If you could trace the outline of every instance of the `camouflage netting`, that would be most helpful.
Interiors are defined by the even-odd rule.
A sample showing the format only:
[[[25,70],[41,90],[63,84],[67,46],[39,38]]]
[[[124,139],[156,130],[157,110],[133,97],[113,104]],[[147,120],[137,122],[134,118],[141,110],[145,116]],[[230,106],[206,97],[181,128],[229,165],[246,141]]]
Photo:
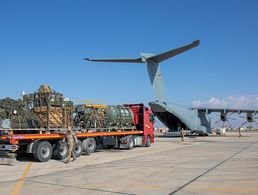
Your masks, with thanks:
[[[25,103],[21,100],[15,100],[8,98],[4,98],[6,99],[0,99],[0,120],[9,119],[11,120],[11,127],[14,128],[29,128],[36,127],[37,125],[37,115],[31,110],[26,107]]]

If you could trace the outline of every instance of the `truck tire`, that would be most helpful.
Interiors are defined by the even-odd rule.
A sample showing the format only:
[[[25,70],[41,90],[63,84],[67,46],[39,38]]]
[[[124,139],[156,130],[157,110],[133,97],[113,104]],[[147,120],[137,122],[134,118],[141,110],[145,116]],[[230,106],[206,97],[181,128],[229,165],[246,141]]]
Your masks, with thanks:
[[[47,162],[52,156],[52,145],[47,141],[40,141],[42,142],[38,142],[36,146],[35,153],[34,151],[33,155],[35,159],[36,160],[40,162]]]
[[[128,140],[128,150],[132,150],[133,149],[135,145],[134,142],[134,138],[131,136]]]
[[[53,158],[57,160],[61,160],[65,159],[68,155],[68,146],[67,142],[60,140],[55,144],[55,145],[53,153]]]
[[[79,139],[78,141],[75,145],[73,151],[76,157],[79,157],[82,153],[83,152],[82,143]]]
[[[96,149],[96,140],[93,138],[87,138],[83,140],[82,144],[83,152],[86,152],[84,153],[89,154],[94,153],[94,152]]]
[[[146,144],[145,147],[150,147],[151,145],[151,140],[150,136],[147,136]]]

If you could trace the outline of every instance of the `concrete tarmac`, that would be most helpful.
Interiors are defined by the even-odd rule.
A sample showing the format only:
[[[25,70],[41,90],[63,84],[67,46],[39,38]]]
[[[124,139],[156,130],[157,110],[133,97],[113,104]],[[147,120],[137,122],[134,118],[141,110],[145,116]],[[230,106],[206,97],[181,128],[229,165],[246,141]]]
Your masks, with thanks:
[[[254,133],[243,133],[243,137],[239,137],[236,133],[221,137],[217,136],[201,137],[195,137],[185,138],[185,142],[180,142],[180,138],[156,138],[156,142],[149,148],[141,147],[135,148],[131,151],[125,150],[101,150],[89,156],[83,155],[75,161],[69,164],[54,160],[44,163],[35,162],[28,159],[21,161],[17,161],[15,166],[0,165],[0,194],[45,194],[116,194],[199,194],[258,194],[258,134]]]

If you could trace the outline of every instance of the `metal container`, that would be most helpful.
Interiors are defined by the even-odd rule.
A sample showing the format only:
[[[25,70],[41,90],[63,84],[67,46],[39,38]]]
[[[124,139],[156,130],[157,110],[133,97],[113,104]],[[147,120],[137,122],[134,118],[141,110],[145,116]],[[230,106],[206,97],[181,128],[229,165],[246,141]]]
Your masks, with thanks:
[[[105,112],[105,117],[107,121],[108,126],[116,126],[120,127],[127,126],[132,126],[133,124],[133,112],[128,108],[120,106],[110,106]]]

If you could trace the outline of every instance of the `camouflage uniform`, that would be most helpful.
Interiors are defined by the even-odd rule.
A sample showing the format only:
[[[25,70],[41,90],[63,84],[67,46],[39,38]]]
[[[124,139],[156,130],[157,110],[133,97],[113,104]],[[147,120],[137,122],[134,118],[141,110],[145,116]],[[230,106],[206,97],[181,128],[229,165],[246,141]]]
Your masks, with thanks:
[[[185,134],[183,127],[182,129],[181,127],[180,132],[181,141],[184,142],[184,132]]]
[[[67,158],[65,162],[68,163],[73,159],[74,160],[76,160],[76,157],[73,151],[74,146],[77,142],[77,138],[75,133],[74,133],[70,127],[67,130],[66,136],[65,136],[68,146],[68,154]]]
[[[243,136],[241,134],[241,128],[240,126],[238,130],[239,133],[239,137]]]

